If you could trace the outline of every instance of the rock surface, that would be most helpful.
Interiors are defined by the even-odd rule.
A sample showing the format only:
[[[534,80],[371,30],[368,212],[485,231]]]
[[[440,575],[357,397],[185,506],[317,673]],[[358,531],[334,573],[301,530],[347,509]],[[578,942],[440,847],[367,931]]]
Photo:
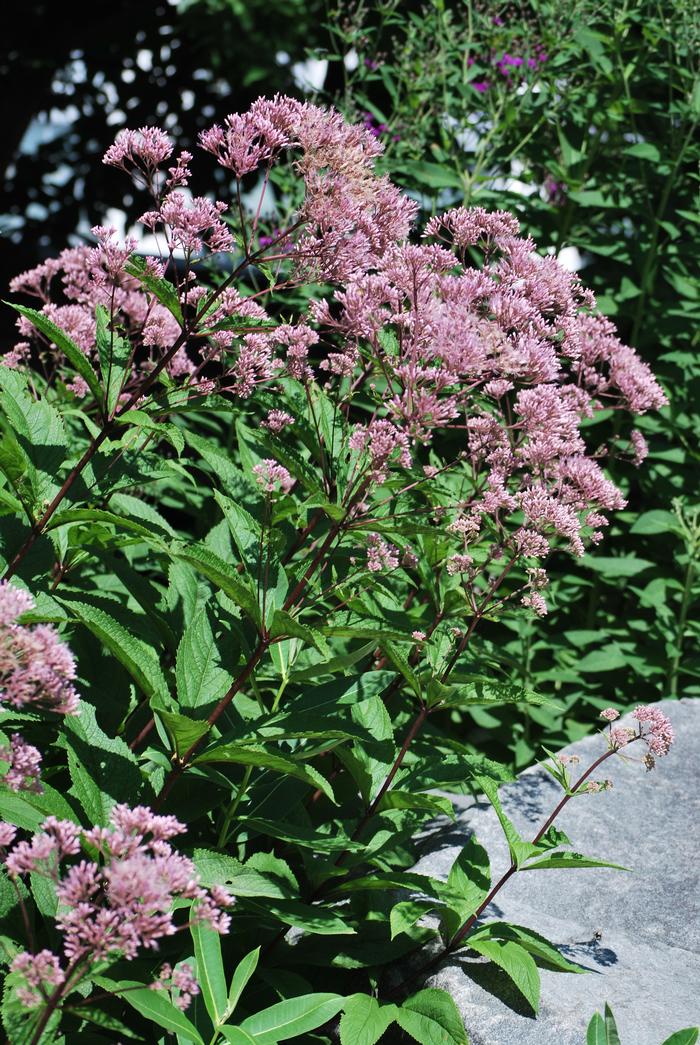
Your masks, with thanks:
[[[557,821],[580,853],[632,867],[633,874],[604,869],[545,870],[519,874],[508,882],[484,915],[489,919],[502,919],[529,927],[555,943],[566,956],[591,970],[586,976],[540,970],[542,979],[541,1007],[537,1018],[507,977],[492,964],[464,953],[444,964],[429,982],[450,992],[463,1015],[472,1045],[585,1045],[587,1023],[607,1000],[615,1015],[622,1045],[659,1045],[677,1029],[700,1024],[700,923],[698,919],[699,801],[700,701],[680,700],[661,704],[673,724],[677,739],[668,756],[659,760],[655,770],[647,774],[633,748],[634,761],[617,757],[607,760],[600,775],[613,779],[613,790],[572,799]],[[473,831],[490,854],[494,881],[510,863],[499,824],[490,806],[468,797],[456,799],[457,823],[431,837],[430,848],[415,870],[445,878],[454,859]],[[544,770],[532,768],[500,792],[505,810],[525,837],[530,839],[558,801],[560,789]],[[602,739],[597,734],[571,746],[566,753],[579,755],[583,770],[602,752]]]

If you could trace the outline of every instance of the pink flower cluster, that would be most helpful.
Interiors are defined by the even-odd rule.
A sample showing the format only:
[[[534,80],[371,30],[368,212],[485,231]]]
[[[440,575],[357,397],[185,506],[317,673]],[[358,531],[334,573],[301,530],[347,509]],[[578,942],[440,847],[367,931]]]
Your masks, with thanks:
[[[10,747],[0,746],[0,760],[8,763],[8,768],[1,779],[12,791],[27,791],[41,794],[40,772],[42,757],[38,749],[28,743],[18,734],[13,734],[10,739]]]
[[[614,750],[620,750],[633,741],[640,740],[647,746],[647,753],[644,760],[648,770],[655,766],[655,758],[667,755],[675,739],[675,735],[671,722],[658,706],[650,705],[641,705],[632,712],[632,716],[639,724],[638,729],[620,726],[610,726],[607,739]],[[619,718],[619,712],[611,707],[601,712],[601,717],[610,724]]]
[[[623,495],[602,470],[605,447],[587,448],[581,424],[604,408],[640,413],[663,406],[667,399],[646,364],[616,338],[609,322],[596,312],[594,297],[553,258],[536,255],[532,240],[518,236],[518,223],[511,214],[455,209],[430,220],[423,235],[439,241],[418,246],[403,244],[389,248],[374,270],[345,281],[332,306],[326,300],[311,307],[314,318],[342,343],[347,366],[342,375],[352,377],[367,358],[356,346],[368,341],[376,375],[382,375],[382,392],[374,394],[375,422],[351,435],[350,448],[370,447],[369,476],[375,482],[384,481],[395,466],[406,467],[415,448],[460,430],[466,433],[464,457],[479,495],[468,501],[464,515],[474,533],[494,526],[521,556],[544,557],[554,542],[562,538],[574,554],[582,555],[586,541],[599,542],[608,512],[625,506]],[[536,590],[525,597],[536,613],[547,612],[543,597]],[[483,251],[483,265],[473,268],[467,249]],[[371,427],[381,427],[382,440],[372,452]]]
[[[252,471],[256,478],[256,483],[261,486],[266,493],[289,493],[294,484],[294,480],[287,469],[272,459],[266,459],[253,467]]]
[[[0,703],[6,703],[15,708],[30,707],[44,709],[66,715],[78,713],[79,699],[72,682],[76,676],[76,665],[70,649],[60,640],[57,630],[51,625],[28,626],[17,623],[19,616],[35,607],[32,596],[7,582],[0,582]]]
[[[367,567],[370,572],[380,572],[393,570],[399,566],[399,557],[397,548],[392,545],[375,533],[370,533],[367,540]]]
[[[233,239],[221,216],[227,204],[185,194],[191,156],[182,153],[165,175],[160,166],[171,161],[174,145],[157,127],[122,132],[104,160],[135,175],[149,187],[156,204],[142,219],[150,228],[163,230],[166,249],[161,260],[151,259],[145,284],[171,276],[186,316],[199,309],[197,328],[166,364],[169,376],[199,396],[215,391],[246,398],[285,375],[303,384],[320,377],[345,407],[358,389],[372,408],[364,424],[355,424],[344,447],[355,453],[350,478],[369,503],[372,488],[396,478],[433,447],[455,446],[454,460],[442,466],[459,468],[471,496],[455,507],[446,528],[459,547],[445,556],[448,572],[468,577],[469,545],[479,537],[515,557],[542,559],[561,542],[576,556],[602,539],[609,512],[622,508],[626,501],[603,468],[618,446],[638,464],[647,452],[642,436],[634,430],[611,446],[587,445],[583,424],[605,408],[637,415],[663,406],[667,399],[646,364],[616,337],[613,325],[597,311],[593,294],[551,256],[538,256],[533,240],[521,236],[516,217],[501,211],[455,208],[428,221],[419,244],[407,240],[417,206],[373,168],[382,146],[367,127],[347,125],[337,112],[279,96],[259,99],[248,109],[203,132],[199,144],[240,180],[253,175],[266,187],[271,164],[288,159],[303,183],[304,201],[278,243],[262,244],[258,228],[263,196],[251,214],[237,213],[246,263],[264,262],[280,276],[274,290],[322,280],[334,284],[334,298],[315,301],[295,320],[276,325],[259,301],[268,290],[246,296],[227,284],[213,301],[190,267],[200,251],[233,250]],[[95,228],[96,247],[72,248],[14,281],[13,290],[38,295],[44,310],[89,356],[95,353],[95,305],[108,306],[114,327],[131,338],[139,364],[122,393],[138,393],[138,385],[182,334],[180,323],[128,270],[134,244],[116,244],[109,229]],[[292,480],[284,467],[269,459],[255,467],[255,479],[269,493],[291,490]],[[4,360],[10,365],[24,365],[33,328],[21,318],[22,342]],[[529,583],[522,600],[537,614],[547,613],[542,586]],[[293,419],[283,410],[272,410],[262,423],[271,433],[280,433]],[[185,253],[185,275],[170,268],[176,247]],[[52,283],[60,277],[65,304],[54,304]],[[424,475],[435,478],[442,469],[431,463]],[[523,63],[504,54],[505,69]],[[87,390],[75,380],[69,387],[80,395]],[[370,561],[386,565],[378,551]]]
[[[173,908],[176,900],[192,900],[192,917],[206,922],[218,933],[227,933],[231,919],[224,909],[233,903],[229,894],[217,885],[206,891],[199,885],[193,862],[175,851],[169,841],[187,828],[172,816],[156,816],[149,808],[118,805],[112,809],[110,826],[83,831],[74,823],[49,817],[30,841],[19,841],[3,859],[10,877],[32,874],[48,878],[54,885],[60,908],[55,922],[62,936],[62,957],[45,951],[37,967],[33,956],[19,954],[11,968],[26,977],[26,1004],[31,1004],[37,988],[51,976],[54,983],[66,982],[66,989],[73,989],[96,963],[119,958],[133,959],[141,949],[157,949],[159,942],[177,931]],[[5,831],[0,844],[11,845],[13,835]],[[83,844],[91,856],[78,859]]]
[[[161,969],[157,980],[150,984],[150,988],[154,990],[161,990],[178,991],[177,996],[173,997],[173,1003],[183,1011],[188,1008],[194,996],[200,993],[200,988],[195,975],[193,967],[188,963],[184,963],[173,970],[169,963],[164,963]]]

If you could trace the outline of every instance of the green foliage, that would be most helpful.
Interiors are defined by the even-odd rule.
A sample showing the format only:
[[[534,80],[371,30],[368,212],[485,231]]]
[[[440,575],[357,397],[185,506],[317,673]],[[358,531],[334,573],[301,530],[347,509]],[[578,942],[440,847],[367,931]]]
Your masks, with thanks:
[[[662,419],[642,419],[651,447],[651,469],[629,487],[629,510],[615,521],[605,555],[591,554],[574,567],[553,563],[552,612],[543,624],[516,611],[527,576],[516,566],[495,601],[501,575],[490,532],[474,549],[483,613],[444,566],[443,505],[467,504],[475,483],[467,465],[447,469],[435,485],[396,477],[378,483],[371,522],[358,522],[351,428],[373,411],[371,397],[358,393],[337,409],[320,386],[280,377],[271,396],[242,400],[213,395],[195,410],[161,372],[147,394],[124,407],[133,347],[102,305],[96,310],[96,366],[45,314],[15,305],[87,384],[92,396],[79,404],[63,383],[0,368],[0,548],[4,562],[38,596],[32,622],[53,622],[69,638],[78,662],[81,715],[64,723],[37,717],[26,725],[44,752],[44,793],[17,795],[0,783],[0,812],[6,822],[34,832],[48,815],[106,826],[114,803],[160,805],[188,825],[182,842],[205,886],[225,886],[235,900],[232,932],[223,938],[182,911],[182,929],[159,954],[93,976],[48,1023],[41,1041],[168,1040],[263,1045],[292,1040],[374,1045],[403,1034],[423,1045],[468,1045],[467,1031],[450,996],[429,987],[407,996],[416,957],[464,948],[466,962],[487,959],[503,970],[535,1013],[540,1000],[539,964],[571,975],[584,972],[532,928],[481,919],[490,896],[513,874],[540,869],[617,867],[580,854],[554,826],[535,841],[522,837],[503,808],[497,789],[548,744],[555,749],[583,734],[605,705],[697,692],[693,610],[699,591],[700,519],[688,478],[698,455],[684,431],[696,425],[698,289],[693,274],[696,248],[683,235],[697,190],[697,76],[679,29],[685,7],[666,20],[647,4],[617,9],[578,0],[566,11],[538,2],[499,26],[494,3],[475,10],[437,2],[407,15],[391,1],[365,25],[340,21],[338,58],[355,44],[361,60],[343,98],[347,110],[365,109],[397,131],[382,162],[417,195],[424,210],[462,201],[517,210],[526,231],[556,250],[572,245],[585,254],[587,277],[622,330],[660,366],[676,398]],[[485,794],[501,824],[512,862],[504,878],[492,880],[489,853],[470,837],[443,880],[412,872],[426,825],[454,812],[449,795]],[[489,91],[475,91],[489,54],[517,47],[526,55],[550,54],[520,92],[491,68]],[[201,992],[185,1014],[164,991],[149,990],[161,962],[194,964]],[[53,887],[33,882],[24,898],[38,946],[55,946]],[[188,321],[175,285],[132,258],[129,271],[184,329]],[[379,534],[402,554],[416,549],[418,566],[381,573],[366,566],[368,534]],[[254,467],[272,458],[290,471],[291,487],[268,495],[255,480]],[[1,1007],[7,1036],[28,1030],[10,973]],[[588,1045],[614,1045],[618,1034],[608,1008],[590,1022]],[[26,944],[11,886],[3,879],[10,919],[8,955]],[[295,418],[291,429],[278,438],[260,424],[271,405]],[[562,200],[546,193],[547,175],[567,187]],[[696,1030],[675,1034],[665,1045],[692,1045]],[[376,68],[363,59],[383,50],[387,39],[396,41]],[[24,721],[10,710],[0,720],[4,733]],[[45,526],[37,524],[59,493],[62,502]],[[573,792],[555,764],[550,770],[568,795]],[[534,192],[515,192],[513,176]],[[240,323],[222,324],[238,340]]]
[[[416,194],[426,214],[459,204],[505,209],[517,215],[525,232],[555,253],[568,250],[624,341],[636,347],[661,377],[672,401],[659,418],[643,417],[639,425],[650,446],[650,457],[632,482],[623,481],[630,505],[606,534],[604,555],[589,554],[579,567],[563,569],[549,590],[549,614],[542,622],[507,620],[487,628],[488,654],[513,683],[559,698],[564,711],[503,709],[465,715],[462,721],[487,731],[494,753],[508,746],[518,769],[537,757],[539,738],[563,744],[582,736],[603,706],[700,693],[696,612],[700,591],[697,516],[697,449],[687,434],[700,426],[698,344],[700,297],[697,202],[700,155],[700,11],[696,0],[663,5],[651,0],[621,6],[612,0],[505,4],[495,0],[479,5],[432,1],[409,13],[398,0],[359,6],[327,25],[333,41],[329,56],[343,85],[333,100],[352,118],[371,117],[385,149],[383,168]],[[360,58],[355,69],[341,68],[342,57],[353,47]],[[498,65],[505,55],[522,60],[522,65]]]

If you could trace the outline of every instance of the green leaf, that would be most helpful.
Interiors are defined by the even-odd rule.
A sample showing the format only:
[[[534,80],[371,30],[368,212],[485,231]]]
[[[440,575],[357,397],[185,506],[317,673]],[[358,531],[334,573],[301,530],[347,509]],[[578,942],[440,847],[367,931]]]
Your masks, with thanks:
[[[395,1021],[398,1010],[394,1004],[382,1005],[373,997],[363,994],[355,994],[346,999],[343,1007],[344,1011],[339,1024],[340,1041],[342,1045],[376,1045],[391,1024]]]
[[[615,578],[632,577],[654,566],[653,562],[638,558],[632,555],[608,557],[595,555],[585,555],[582,564],[592,570],[600,573],[607,577]]]
[[[311,766],[307,766],[290,758],[256,745],[230,744],[218,744],[209,748],[195,759],[194,764],[229,763],[252,766],[262,769],[269,769],[303,781],[315,789],[319,787],[332,803],[337,804],[331,787],[327,780]]]
[[[167,682],[162,672],[158,657],[152,647],[132,634],[120,623],[99,607],[72,598],[56,596],[57,600],[95,636],[116,658],[126,669],[147,697],[156,697],[165,702],[169,702],[169,691]]]
[[[79,715],[67,717],[58,736],[56,744],[66,750],[68,755],[68,765],[72,783],[70,791],[79,801],[90,825],[107,825],[112,806],[118,802],[132,802],[141,791],[143,784],[136,757],[121,738],[108,736],[97,724],[94,707],[81,700]]]
[[[131,346],[128,340],[120,336],[110,327],[111,317],[107,309],[99,303],[96,307],[96,341],[103,381],[106,392],[106,404],[108,416],[112,416],[128,374],[128,363],[131,353]]]
[[[640,142],[629,146],[623,150],[624,155],[640,159],[644,159],[656,163],[660,162],[661,156],[658,148],[650,142]]]
[[[258,1045],[269,1045],[301,1035],[320,1027],[334,1017],[343,1007],[345,999],[337,994],[325,993],[317,993],[282,1001],[248,1018],[241,1023],[241,1028],[253,1034]]]
[[[663,1045],[696,1045],[700,1032],[696,1026],[695,1028],[688,1028],[680,1030],[674,1033],[661,1044]]]
[[[101,977],[93,977],[94,982],[105,989],[117,995],[142,1015],[170,1033],[182,1036],[186,1041],[195,1043],[195,1045],[206,1045],[196,1028],[183,1013],[167,999],[162,991],[152,990],[134,981],[114,981]]]
[[[468,1045],[468,1040],[461,1017],[453,999],[444,991],[433,988],[426,988],[404,1002],[396,1015],[396,1020],[402,1029],[422,1045]]]
[[[246,955],[237,965],[232,978],[226,1006],[226,1019],[230,1016],[234,1011],[245,987],[253,975],[257,967],[260,954],[260,947],[257,947]]]
[[[467,686],[458,685],[449,688],[453,691],[436,702],[442,707],[498,706],[504,704],[523,703],[535,706],[546,706],[561,710],[562,705],[516,683],[495,682],[486,678],[475,677]]]
[[[171,423],[158,421],[149,415],[145,410],[137,409],[132,409],[119,415],[116,419],[118,424],[131,426],[145,430],[172,444],[179,457],[183,452],[185,443],[182,431],[178,426]]]
[[[167,308],[182,327],[183,319],[176,287],[166,279],[155,275],[148,267],[147,259],[133,254],[124,267],[125,271],[139,280],[145,288],[153,294],[159,302]]]
[[[604,1012],[604,1017],[597,1013],[595,1013],[590,1022],[587,1031],[586,1045],[620,1045],[620,1040],[615,1021],[611,1010],[606,1002]]]
[[[494,781],[487,778],[479,778],[479,785],[493,806],[507,840],[512,860],[519,869],[525,861],[540,852],[539,847],[528,842],[523,839],[503,810],[498,794],[498,786]]]
[[[257,570],[261,533],[261,527],[257,520],[245,509],[231,498],[215,490],[214,497],[222,510],[228,523],[231,534],[243,562],[251,574]]]
[[[232,676],[221,667],[217,642],[212,631],[206,607],[202,607],[186,628],[178,647],[176,659],[176,681],[178,701],[182,707],[198,708],[219,701],[228,690],[232,681]]]
[[[480,935],[474,939],[467,937],[463,944],[488,958],[504,970],[531,1006],[534,1012],[539,1011],[540,979],[537,967],[531,954],[513,940],[485,939]]]
[[[452,188],[463,189],[463,180],[457,173],[448,169],[443,165],[426,161],[409,161],[401,164],[396,170],[399,175],[403,174],[422,185],[426,186],[431,189]]]
[[[679,521],[676,515],[670,511],[659,509],[655,509],[643,513],[636,518],[630,530],[632,534],[648,535],[667,534],[674,533],[678,535],[681,531],[679,525]]]
[[[102,509],[92,508],[69,508],[54,515],[46,527],[46,531],[82,522],[103,522],[143,537],[152,543],[161,544],[163,539],[172,536],[168,531],[157,526],[143,524],[143,520],[139,521]]]
[[[177,755],[181,757],[209,731],[210,727],[206,720],[195,720],[174,712],[163,709],[157,709],[157,715],[162,720],[173,743]]]
[[[347,851],[360,851],[364,849],[364,845],[359,842],[354,842],[342,831],[334,830],[332,835],[321,833],[317,830],[288,822],[274,821],[253,817],[240,819],[240,829],[260,833],[304,848],[308,848],[317,852],[328,853]]]
[[[532,930],[521,926],[503,922],[491,922],[478,929],[469,936],[468,943],[471,947],[471,940],[483,937],[488,939],[511,940],[517,943],[536,958],[564,972],[585,974],[590,970],[569,961],[561,954],[554,945]]]
[[[259,622],[259,609],[255,593],[249,585],[244,582],[234,568],[203,544],[172,544],[169,550],[174,559],[188,563],[216,587],[230,598],[248,614],[254,622]]]
[[[573,852],[562,852],[548,855],[532,863],[521,865],[519,870],[574,868],[585,868],[602,867],[631,872],[630,868],[608,862],[586,857],[581,854]]]
[[[475,912],[487,896],[491,884],[490,865],[488,854],[472,835],[455,860],[449,873],[444,896],[450,908],[443,912],[442,920],[450,937],[454,936],[471,915]]]
[[[400,902],[393,907],[390,913],[390,932],[392,941],[398,935],[409,931],[426,914],[435,908],[435,904],[430,901],[420,901],[411,900]]]
[[[227,1009],[227,1000],[226,979],[223,965],[220,935],[196,916],[196,906],[194,904],[190,926],[197,966],[197,977],[206,1009],[214,1025],[223,1022],[231,1014]]]
[[[279,858],[267,853],[257,853],[244,864],[230,856],[212,851],[197,849],[194,854],[194,860],[202,885],[226,885],[229,892],[238,897],[258,897],[289,898],[299,894],[299,885],[287,864]]]
[[[331,909],[317,905],[310,905],[294,900],[276,900],[272,899],[265,903],[264,907],[259,905],[256,901],[249,900],[247,904],[250,908],[258,911],[261,917],[273,917],[280,922],[316,935],[354,935],[356,931]]]
[[[0,820],[26,830],[33,832],[39,830],[46,816],[23,797],[10,792],[0,791]]]
[[[67,334],[43,313],[31,308],[9,302],[5,302],[18,312],[24,317],[62,351],[68,361],[75,371],[85,380],[97,402],[102,403],[102,393],[97,376],[84,353]]]
[[[258,1039],[240,1027],[224,1026],[219,1027],[219,1031],[230,1045],[257,1045]]]

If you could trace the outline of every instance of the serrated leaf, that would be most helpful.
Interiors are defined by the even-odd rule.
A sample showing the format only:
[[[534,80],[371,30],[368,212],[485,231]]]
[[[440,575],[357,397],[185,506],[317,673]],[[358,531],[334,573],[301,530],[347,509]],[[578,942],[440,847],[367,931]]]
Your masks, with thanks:
[[[285,924],[318,935],[354,935],[357,931],[345,922],[335,911],[323,906],[306,904],[296,900],[281,900],[271,899],[262,907],[254,900],[249,900],[247,906],[258,911],[259,915],[266,918],[272,917]]]
[[[81,700],[79,715],[67,717],[56,743],[67,751],[69,769],[72,783],[70,791],[78,799],[90,825],[107,825],[113,804],[120,802],[132,803],[142,790],[142,780],[136,757],[121,738],[108,736],[97,724],[94,707]]]
[[[475,835],[471,835],[453,863],[448,876],[444,897],[450,908],[442,913],[442,921],[449,936],[454,936],[470,916],[474,914],[486,897],[491,885],[490,865],[488,853],[477,841]]]
[[[102,393],[97,376],[84,353],[67,334],[56,325],[47,315],[34,309],[10,302],[4,302],[18,312],[42,333],[61,350],[72,367],[87,383],[98,404],[102,402]]]
[[[219,701],[228,690],[232,681],[232,676],[220,666],[218,644],[214,637],[206,607],[202,607],[186,628],[178,647],[176,658],[176,682],[178,701],[182,707],[198,708]]]
[[[576,868],[589,868],[600,867],[628,871],[632,869],[605,861],[589,858],[581,854],[569,851],[558,853],[550,854],[530,863],[520,866],[520,870]]]
[[[502,828],[507,841],[512,859],[516,867],[520,868],[526,860],[537,854],[540,850],[538,846],[528,842],[522,838],[509,818],[505,814],[498,795],[498,786],[494,781],[486,778],[479,778],[479,785],[493,806]]]
[[[118,401],[120,393],[125,383],[131,351],[131,346],[128,340],[118,335],[115,330],[110,329],[111,314],[101,303],[96,308],[96,342],[104,386],[106,390],[106,401],[107,415],[111,417]]]
[[[461,1017],[454,1001],[445,991],[433,988],[426,988],[404,1002],[396,1015],[396,1020],[403,1030],[416,1040],[421,1045],[468,1045],[468,1039]]]
[[[169,550],[173,558],[187,563],[205,577],[219,590],[223,592],[248,614],[254,622],[259,622],[259,611],[256,594],[249,585],[244,582],[233,566],[228,564],[209,548],[202,544],[172,544]]]
[[[400,902],[392,907],[390,914],[390,933],[392,941],[397,935],[409,931],[426,914],[433,910],[435,906],[434,902],[409,900]]]
[[[394,1004],[380,1005],[376,998],[363,994],[355,994],[346,999],[343,1008],[343,1015],[340,1020],[339,1031],[341,1045],[376,1045],[389,1026],[396,1020],[397,1008]]]
[[[206,720],[195,720],[175,712],[164,709],[158,709],[157,715],[162,720],[173,743],[177,755],[181,757],[198,741],[209,732],[210,727]]]
[[[298,895],[299,885],[289,867],[283,860],[270,854],[257,853],[244,864],[230,856],[213,851],[197,849],[194,854],[194,862],[203,886],[224,885],[232,895],[240,897],[265,897],[285,899]]]
[[[102,609],[76,599],[65,597],[56,598],[68,611],[71,615],[78,619],[116,658],[126,669],[146,696],[155,697],[162,701],[169,701],[168,684],[162,672],[157,655],[149,645],[129,632],[124,626]]]
[[[332,788],[326,779],[312,767],[256,745],[230,744],[218,744],[207,749],[194,760],[194,764],[228,763],[253,766],[262,769],[269,769],[302,780],[314,789],[319,788],[336,805]]]
[[[543,937],[529,928],[504,922],[490,922],[470,934],[468,941],[469,946],[472,939],[484,938],[504,940],[513,940],[535,957],[548,965],[565,972],[586,974],[589,970],[568,960],[557,948]]]
[[[531,954],[513,940],[484,939],[481,935],[473,939],[469,936],[463,944],[488,958],[504,970],[531,1006],[534,1012],[539,1011],[540,979],[537,967]]]
[[[147,259],[137,255],[132,255],[124,266],[125,271],[139,280],[146,289],[151,292],[162,305],[170,311],[180,325],[183,326],[183,319],[176,287],[166,279],[156,275],[148,268]]]

